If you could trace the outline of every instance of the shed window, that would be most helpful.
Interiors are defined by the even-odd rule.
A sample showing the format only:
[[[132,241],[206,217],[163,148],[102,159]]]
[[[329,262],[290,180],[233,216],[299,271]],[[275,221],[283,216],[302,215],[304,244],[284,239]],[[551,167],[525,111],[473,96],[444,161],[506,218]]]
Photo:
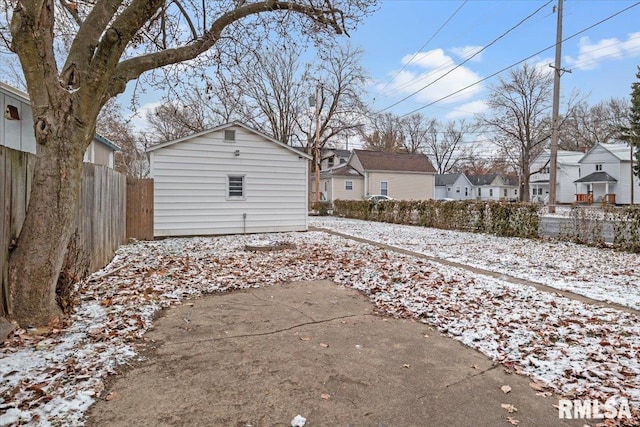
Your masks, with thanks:
[[[228,183],[227,199],[232,200],[245,200],[245,175],[228,175],[227,179]]]
[[[386,181],[382,181],[380,184],[380,194],[383,195],[388,195],[388,182]]]
[[[353,190],[353,181],[345,181],[345,190]]]
[[[461,187],[457,186],[456,187],[456,193],[460,193],[461,189]]]
[[[451,187],[447,187],[447,191],[448,193],[451,192]]]
[[[236,131],[232,129],[226,129],[228,130],[224,130],[224,142],[235,142],[236,140]]]
[[[465,187],[465,196],[468,196],[469,194],[469,187]]]
[[[506,189],[504,189],[503,192],[504,197],[507,197],[508,195],[508,190]]]
[[[489,196],[492,197],[493,195],[493,189],[489,189]]]

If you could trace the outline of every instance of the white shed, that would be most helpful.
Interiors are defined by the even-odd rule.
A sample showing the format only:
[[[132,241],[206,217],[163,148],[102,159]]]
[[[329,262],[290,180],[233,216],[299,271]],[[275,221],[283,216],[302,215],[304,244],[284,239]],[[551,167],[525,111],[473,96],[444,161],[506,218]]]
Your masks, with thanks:
[[[207,235],[295,231],[303,231],[308,229],[308,164],[309,156],[297,150],[239,122],[233,122],[189,136],[160,144],[149,149],[151,175],[154,179],[154,233],[156,237],[173,236]]]

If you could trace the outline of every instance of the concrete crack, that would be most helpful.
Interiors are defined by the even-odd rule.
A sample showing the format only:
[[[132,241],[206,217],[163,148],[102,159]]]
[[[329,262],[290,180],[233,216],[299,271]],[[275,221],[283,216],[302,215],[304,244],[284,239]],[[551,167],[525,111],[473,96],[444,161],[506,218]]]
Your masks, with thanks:
[[[493,370],[503,365],[495,364],[490,367],[473,374],[474,375],[469,375],[464,377],[459,380],[449,384],[447,384],[442,388],[446,389],[464,382]],[[432,393],[427,393],[417,397],[416,400],[421,400],[429,396]]]
[[[276,304],[287,307],[288,308],[292,310],[297,312],[303,316],[311,320],[312,322],[317,320],[312,317],[296,307],[283,303],[279,301],[269,300],[258,297],[254,292],[250,291],[249,293],[255,298],[261,301],[269,303]]]
[[[266,332],[246,334],[228,336],[196,340],[194,341],[188,341],[168,342],[164,344],[166,345],[195,344],[205,342],[212,342],[243,338],[257,337],[264,336],[273,335],[306,326],[319,324],[332,322],[336,320],[368,316],[377,316],[372,313],[370,314],[362,314],[341,316],[328,319],[319,320],[301,323],[288,327]]]

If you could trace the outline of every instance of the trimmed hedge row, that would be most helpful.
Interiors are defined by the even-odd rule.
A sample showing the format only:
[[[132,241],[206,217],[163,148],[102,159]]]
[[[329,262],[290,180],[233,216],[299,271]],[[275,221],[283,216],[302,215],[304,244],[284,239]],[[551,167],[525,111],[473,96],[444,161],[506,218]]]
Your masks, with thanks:
[[[494,234],[498,236],[532,238],[538,238],[540,220],[537,205],[529,203],[508,203],[491,201],[487,202],[470,200],[458,201],[387,201],[376,203],[369,201],[357,201],[337,200],[333,203],[334,215],[357,219],[403,224],[419,225],[427,227]]]

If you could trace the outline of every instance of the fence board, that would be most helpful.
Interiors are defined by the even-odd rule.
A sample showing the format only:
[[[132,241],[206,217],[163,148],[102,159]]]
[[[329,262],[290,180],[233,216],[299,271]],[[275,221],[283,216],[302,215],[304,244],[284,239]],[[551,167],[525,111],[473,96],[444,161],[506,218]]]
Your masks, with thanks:
[[[81,251],[88,256],[89,272],[97,271],[108,263],[117,249],[126,240],[126,198],[127,182],[125,176],[107,167],[90,164],[84,164],[82,181],[78,207],[76,214],[76,228]],[[10,313],[9,299],[8,266],[9,248],[12,239],[17,238],[21,229],[26,213],[31,186],[35,157],[31,154],[14,150],[0,146],[0,308],[0,316],[5,316]]]
[[[154,236],[154,226],[153,219],[154,213],[153,208],[154,204],[153,179],[137,179],[128,177],[126,184],[127,206],[126,212],[127,234],[127,239],[133,238],[139,240],[153,240]]]
[[[0,279],[2,283],[0,290],[1,297],[0,304],[0,315],[5,316],[9,308],[8,269],[8,261],[10,240],[9,235],[10,223],[11,195],[7,190],[11,181],[11,172],[10,165],[6,158],[5,150],[0,147],[0,180]]]

